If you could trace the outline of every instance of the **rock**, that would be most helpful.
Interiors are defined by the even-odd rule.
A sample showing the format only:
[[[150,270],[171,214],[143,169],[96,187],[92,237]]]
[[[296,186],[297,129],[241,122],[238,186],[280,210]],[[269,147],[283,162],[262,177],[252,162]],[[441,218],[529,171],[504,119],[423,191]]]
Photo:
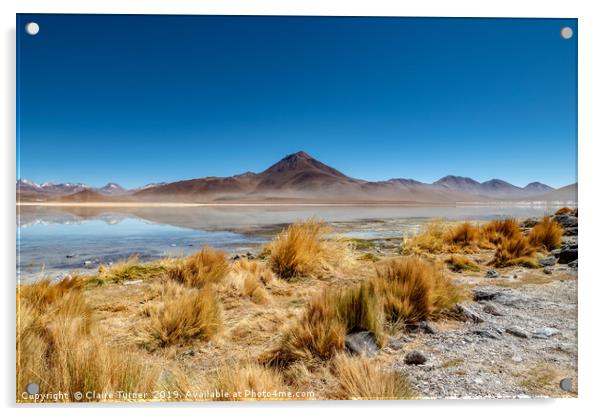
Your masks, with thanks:
[[[537,218],[529,218],[525,220],[519,225],[523,228],[531,228],[535,226],[539,221]]]
[[[485,321],[480,315],[475,312],[469,307],[461,304],[457,304],[453,310],[462,320],[467,321],[471,321],[475,323],[480,323]]]
[[[500,335],[493,331],[486,329],[478,329],[473,331],[473,333],[482,337],[493,339],[500,339]]]
[[[406,354],[405,359],[404,357],[404,362],[409,365],[418,365],[423,364],[427,361],[427,357],[421,352],[416,350],[412,350]]]
[[[499,293],[499,292],[491,290],[485,289],[475,289],[473,293],[473,299],[476,301],[486,301],[491,300],[497,297]]]
[[[499,278],[500,276],[500,275],[496,270],[490,269],[492,270],[488,270],[485,275],[485,278]]]
[[[576,216],[568,214],[561,214],[554,217],[554,220],[564,228],[578,227],[578,219]]]
[[[543,272],[546,274],[551,275],[553,272],[553,267],[549,266],[547,266],[543,268]]]
[[[68,254],[64,257],[69,258],[74,258],[78,255],[74,254]]]
[[[561,333],[558,329],[549,327],[544,327],[536,329],[533,333],[533,337],[538,338],[544,338],[542,339],[548,338],[552,336],[557,335]]]
[[[550,266],[554,266],[556,263],[556,257],[552,255],[550,256],[549,256],[539,259],[539,265],[543,267]]]
[[[406,342],[401,338],[398,338],[390,337],[388,342],[386,346],[395,351],[401,350]]]
[[[345,345],[346,349],[352,353],[359,354],[365,354],[370,357],[374,356],[378,351],[378,347],[374,335],[369,331],[362,331],[353,333],[347,335],[345,339]]]
[[[486,313],[496,316],[504,316],[504,314],[498,310],[495,306],[489,303],[485,305],[484,304],[483,311]]]
[[[241,259],[241,256],[238,254],[236,254],[232,256],[231,255],[230,260],[235,261]]]
[[[564,229],[564,236],[577,236],[578,234],[578,227],[569,227]]]
[[[578,268],[578,261],[577,259],[573,261],[572,260],[569,264],[568,262],[568,266],[575,269]]]
[[[429,334],[433,334],[437,333],[437,331],[433,326],[431,322],[424,320],[425,321],[420,321],[418,326],[424,333]]]
[[[517,326],[511,326],[506,328],[506,332],[517,337],[526,339],[530,338],[527,332],[521,328]]]
[[[564,249],[559,253],[558,258],[558,263],[563,264],[567,264],[577,259],[578,257],[578,249],[576,248],[567,248],[569,249]]]
[[[523,358],[522,357],[518,355],[513,355],[515,356],[511,356],[513,357],[511,358],[513,362],[519,363],[523,361]]]
[[[248,252],[246,254],[247,259],[252,260],[256,257],[252,254],[254,253]]]
[[[551,251],[550,250],[550,254],[556,256],[554,257],[558,257],[559,256],[561,251],[563,250],[560,249],[555,249]]]

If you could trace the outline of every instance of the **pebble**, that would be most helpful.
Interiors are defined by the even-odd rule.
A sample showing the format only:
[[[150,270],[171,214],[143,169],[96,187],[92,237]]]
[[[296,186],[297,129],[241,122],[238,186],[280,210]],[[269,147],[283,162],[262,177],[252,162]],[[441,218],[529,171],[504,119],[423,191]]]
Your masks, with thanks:
[[[526,339],[530,338],[527,332],[521,328],[517,326],[511,326],[506,328],[506,332],[517,337]]]
[[[416,350],[412,350],[406,354],[405,359],[404,357],[404,362],[409,365],[418,365],[423,364],[427,361],[427,357],[421,352]]]

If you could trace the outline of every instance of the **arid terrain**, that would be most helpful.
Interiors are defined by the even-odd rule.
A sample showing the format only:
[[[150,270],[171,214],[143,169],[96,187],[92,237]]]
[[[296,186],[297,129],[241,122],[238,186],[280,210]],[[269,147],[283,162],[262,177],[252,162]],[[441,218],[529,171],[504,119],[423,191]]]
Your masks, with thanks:
[[[517,221],[511,219],[486,222],[435,222],[424,224],[414,236],[367,239],[342,238],[327,224],[313,219],[286,227],[260,250],[231,255],[207,247],[187,258],[168,258],[144,264],[135,258],[57,282],[42,281],[17,287],[17,401],[73,401],[228,400],[279,399],[291,400],[364,399],[569,397],[577,396],[577,210],[561,209],[554,216]],[[29,383],[39,384],[38,396],[27,394]],[[567,391],[559,388],[562,379],[571,380]]]

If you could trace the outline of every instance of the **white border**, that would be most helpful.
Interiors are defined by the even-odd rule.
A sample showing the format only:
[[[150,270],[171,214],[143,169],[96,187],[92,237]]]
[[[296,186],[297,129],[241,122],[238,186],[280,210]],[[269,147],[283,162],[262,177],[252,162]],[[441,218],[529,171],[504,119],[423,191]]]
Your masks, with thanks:
[[[419,412],[423,414],[445,414],[449,413],[505,415],[509,412],[544,412],[548,414],[575,414],[594,409],[599,392],[600,360],[601,332],[599,319],[602,275],[598,271],[602,232],[599,213],[602,175],[600,112],[602,62],[601,58],[602,20],[595,1],[544,1],[510,0],[501,1],[451,0],[416,1],[412,2],[373,0],[215,0],[209,1],[175,0],[21,0],[15,3],[5,0],[0,3],[2,9],[3,39],[2,70],[3,96],[0,102],[3,134],[1,175],[3,232],[0,241],[0,263],[3,267],[2,280],[3,309],[1,350],[3,356],[0,380],[3,407],[9,407],[7,414],[30,414],[35,410],[30,407],[14,408],[14,330],[15,210],[14,206],[15,160],[15,13],[120,13],[143,14],[238,14],[319,15],[506,17],[579,17],[579,196],[581,257],[579,275],[579,399],[538,401],[436,401],[407,403],[387,402],[355,402],[206,404],[173,408],[139,405],[122,408],[109,407],[35,408],[42,414],[96,415],[111,412],[164,416],[166,411],[182,414],[244,414],[255,413],[281,415],[327,414],[334,411],[363,414],[373,409],[379,412]]]

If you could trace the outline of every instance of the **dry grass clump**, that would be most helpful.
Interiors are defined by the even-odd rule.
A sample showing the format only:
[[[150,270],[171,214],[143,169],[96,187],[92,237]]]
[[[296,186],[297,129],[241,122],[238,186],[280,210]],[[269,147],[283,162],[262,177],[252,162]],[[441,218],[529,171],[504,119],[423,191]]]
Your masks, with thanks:
[[[229,266],[224,252],[207,247],[204,247],[202,250],[182,260],[168,270],[168,277],[176,282],[181,283],[189,287],[201,288],[209,283],[218,283],[222,281],[228,272]]]
[[[404,241],[403,245],[401,250],[403,254],[415,254],[430,253],[437,254],[445,251],[449,248],[446,243],[446,237],[449,229],[439,222],[434,222],[429,224],[424,231]]]
[[[445,261],[450,269],[455,272],[470,271],[479,271],[479,267],[475,263],[465,256],[453,254]]]
[[[162,275],[166,269],[160,262],[140,263],[138,257],[134,256],[124,261],[118,262],[111,266],[100,265],[98,274],[94,280],[97,284],[102,284],[106,282],[117,283],[125,281],[144,279],[157,277]]]
[[[576,213],[577,210],[576,209],[572,209],[567,207],[564,207],[557,210],[554,215],[570,214],[575,213]]]
[[[412,399],[416,397],[407,379],[400,373],[385,370],[373,360],[363,356],[357,357],[351,357],[345,354],[339,354],[333,361],[333,371],[339,383],[335,396],[338,399],[342,399],[346,400],[353,399]]]
[[[209,378],[207,383],[210,390],[222,391],[229,396],[219,397],[219,401],[260,400],[288,399],[290,389],[284,382],[281,373],[277,370],[273,368],[267,368],[255,363],[245,363],[234,366],[230,365],[220,368],[213,376]]]
[[[561,238],[563,234],[563,228],[549,217],[544,217],[541,222],[537,223],[531,230],[528,236],[528,240],[531,245],[536,248],[541,248],[550,251],[560,247],[561,243]]]
[[[277,349],[267,354],[265,361],[272,365],[280,365],[285,366],[298,360],[308,361],[314,358],[328,359],[344,349],[346,334],[356,331],[365,330],[373,333],[377,342],[383,344],[383,325],[382,304],[372,284],[362,284],[340,290],[330,289],[313,298],[308,304],[304,313],[296,323],[285,332]]]
[[[522,234],[520,227],[516,219],[507,218],[502,220],[494,220],[482,226],[481,233],[480,246],[483,248],[494,248],[501,244],[505,240],[511,240],[523,235]]]
[[[243,259],[236,262],[232,267],[229,275],[224,283],[232,288],[242,296],[250,298],[254,303],[261,304],[266,304],[270,302],[270,297],[266,289],[266,285],[270,284],[274,279],[274,273],[264,263]]]
[[[538,267],[537,263],[534,257],[536,250],[530,243],[528,239],[521,234],[511,239],[503,239],[498,246],[493,259],[489,264],[497,267],[520,266],[530,267],[534,268]]]
[[[399,259],[395,259],[377,268],[375,277],[373,281],[380,296],[383,300],[385,316],[388,321],[394,324],[413,323],[432,317],[462,300],[463,296],[461,289],[453,284],[444,274],[441,268],[426,261],[413,257],[406,257]]]
[[[469,223],[465,222],[455,226],[449,230],[446,236],[446,242],[453,247],[458,248],[465,249],[469,249],[475,246],[479,241],[480,237],[480,233],[479,228]]]
[[[275,238],[266,248],[268,264],[273,271],[280,277],[284,279],[290,279],[302,276],[316,276],[331,270],[335,266],[340,265],[344,259],[349,258],[349,242],[327,240],[326,235],[332,230],[325,222],[314,219],[292,224],[285,230],[278,234]]]
[[[171,345],[178,345],[194,339],[205,340],[213,338],[219,331],[222,325],[222,314],[221,307],[211,287],[205,287],[201,289],[184,287],[167,281],[160,296],[160,304],[150,306],[146,311],[149,319],[143,329],[143,342],[149,346],[163,347]]]
[[[40,387],[40,393],[97,391],[97,393],[114,392],[119,390],[129,392],[150,392],[155,388],[160,370],[155,365],[144,364],[133,350],[108,346],[105,338],[97,329],[90,308],[85,301],[82,279],[64,279],[55,285],[47,279],[30,285],[19,285],[17,293],[17,401],[28,401],[20,395],[25,391],[27,383],[37,383]],[[81,401],[96,401],[101,399],[97,397],[83,397]],[[72,396],[63,399],[72,400]]]

